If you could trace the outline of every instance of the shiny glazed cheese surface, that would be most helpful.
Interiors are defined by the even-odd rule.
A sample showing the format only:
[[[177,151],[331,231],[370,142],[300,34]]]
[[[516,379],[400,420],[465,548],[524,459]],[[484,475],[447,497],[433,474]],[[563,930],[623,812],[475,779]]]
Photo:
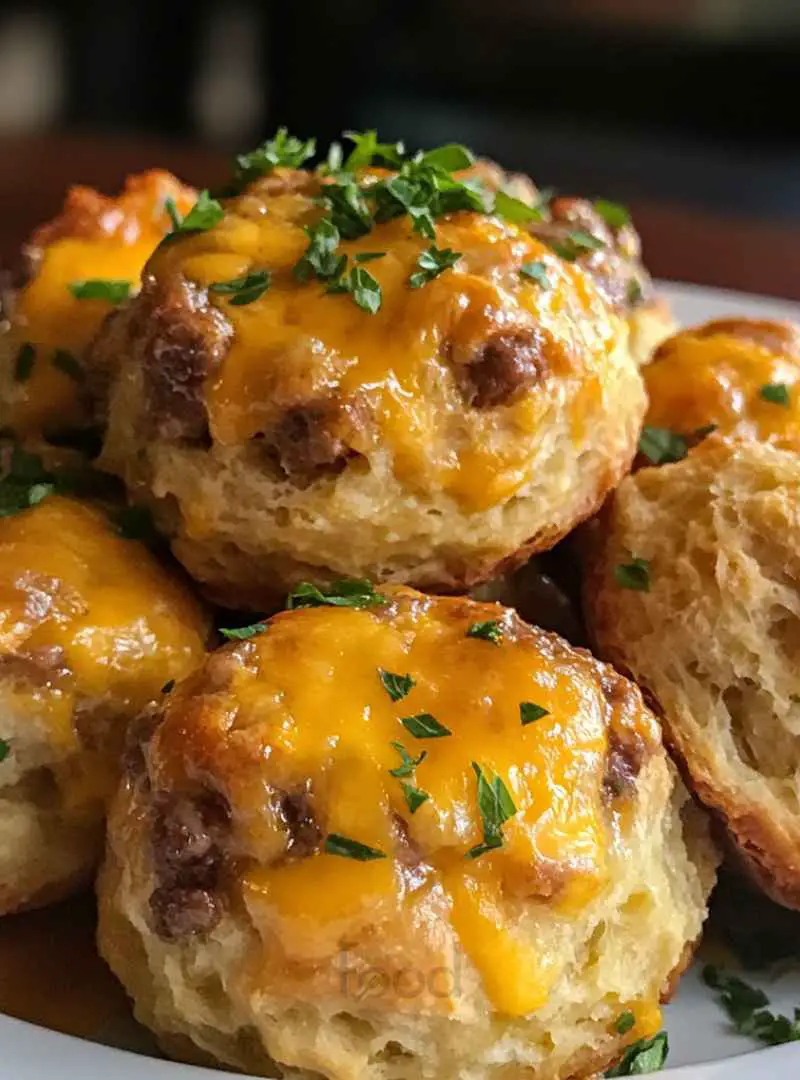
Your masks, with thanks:
[[[80,186],[71,190],[61,215],[34,234],[29,249],[34,264],[32,277],[16,296],[8,337],[3,347],[12,366],[23,343],[33,344],[37,354],[29,377],[14,384],[14,406],[11,425],[18,436],[36,435],[50,424],[61,426],[79,422],[84,417],[79,400],[80,383],[53,363],[57,350],[65,350],[79,361],[106,316],[114,309],[106,299],[77,299],[70,290],[70,283],[93,279],[111,279],[131,282],[131,292],[138,290],[143,266],[172,224],[164,205],[166,197],[172,197],[179,212],[185,215],[195,202],[195,193],[166,172],[155,170],[129,178],[122,194],[111,198]]]
[[[270,194],[257,188],[227,203],[224,220],[209,231],[161,248],[148,267],[160,279],[177,272],[203,288],[263,269],[272,273],[271,287],[256,301],[239,307],[221,294],[208,294],[233,327],[232,344],[218,371],[208,378],[207,390],[211,435],[222,446],[239,444],[267,430],[296,398],[314,401],[334,396],[353,416],[350,446],[365,456],[388,447],[395,476],[412,490],[444,490],[468,510],[479,511],[507,499],[526,482],[536,449],[536,433],[560,411],[576,442],[583,437],[586,420],[597,406],[620,325],[586,274],[517,227],[490,216],[471,212],[452,213],[436,220],[436,245],[462,253],[458,264],[417,290],[409,287],[409,278],[430,242],[414,232],[407,216],[381,224],[359,239],[342,241],[339,250],[353,267],[356,255],[382,251],[383,257],[362,264],[381,284],[382,306],[376,314],[365,313],[349,296],[326,293],[323,281],[299,282],[291,271],[309,244],[304,228],[320,219],[319,186],[309,179],[308,190]],[[503,407],[481,409],[468,406],[453,371],[473,360],[490,337],[533,329],[538,334],[543,372],[537,384]],[[549,282],[547,289],[521,275],[521,265],[541,260]]]
[[[239,887],[268,948],[264,961],[255,957],[253,978],[261,985],[333,959],[343,942],[378,941],[388,954],[390,941],[409,940],[405,964],[423,942],[421,964],[441,965],[453,935],[474,965],[493,1008],[516,1017],[543,1005],[555,977],[548,940],[518,926],[526,905],[540,901],[569,919],[578,913],[608,884],[608,854],[634,791],[609,796],[604,787],[611,738],[634,740],[646,756],[659,745],[656,725],[635,694],[607,698],[600,688],[598,663],[553,637],[527,627],[501,607],[425,597],[406,590],[388,590],[388,605],[368,610],[317,608],[288,613],[271,620],[265,633],[230,650],[231,682],[203,696],[203,672],[174,691],[148,753],[154,789],[209,783],[221,790],[232,808],[233,844],[245,855]],[[322,836],[341,835],[386,856],[363,862],[327,852],[323,841],[312,853],[293,854],[279,799],[300,791],[307,796]],[[474,765],[490,780],[500,777],[517,809],[502,828],[503,846],[472,859],[468,853],[485,838]],[[452,733],[436,738],[415,738],[400,721],[428,713]],[[379,670],[410,675],[416,684],[403,699],[394,702],[381,681]],[[475,620],[499,619],[500,643],[466,636]],[[394,742],[422,761],[404,779],[391,775],[402,759]],[[429,796],[413,813],[406,804],[403,781]],[[520,703],[540,705],[548,714],[523,727]]]
[[[653,363],[642,370],[650,402],[646,423],[688,435],[708,425],[716,425],[719,434],[770,441],[797,440],[800,436],[800,357],[781,350],[778,340],[772,345],[731,331],[702,335],[688,330],[662,345]],[[762,388],[771,384],[783,384],[788,392],[788,405],[764,399]]]
[[[157,700],[166,680],[183,677],[203,658],[206,622],[200,607],[186,588],[171,578],[144,546],[137,541],[122,539],[102,512],[67,498],[51,496],[34,508],[0,520],[0,657],[50,661],[37,679],[21,681],[21,692],[32,696],[35,715],[49,719],[49,736],[54,744],[77,748],[74,709],[95,710],[112,719],[132,717],[151,700]]]

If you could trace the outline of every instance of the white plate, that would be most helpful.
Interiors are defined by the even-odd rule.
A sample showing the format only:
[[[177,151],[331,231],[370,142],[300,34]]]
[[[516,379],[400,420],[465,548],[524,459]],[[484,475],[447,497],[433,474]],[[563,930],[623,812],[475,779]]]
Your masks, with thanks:
[[[676,1080],[758,1080],[769,1075],[769,1080],[800,1080],[800,1043],[756,1051],[750,1039],[735,1035],[711,993],[693,970],[684,977],[675,1000],[665,1011],[666,1026],[670,1036],[670,1056],[665,1074]],[[221,1080],[225,1073],[180,1065],[60,1034],[0,1015],[0,1080],[203,1080]],[[677,318],[685,325],[720,316],[739,315],[800,320],[800,305],[775,299],[675,283],[662,283],[662,291],[672,304]],[[795,1005],[800,1005],[800,970],[770,981],[748,980],[763,987],[768,993],[773,1011],[791,1015]],[[133,1030],[109,1033],[109,1041],[133,1047],[139,1041]]]

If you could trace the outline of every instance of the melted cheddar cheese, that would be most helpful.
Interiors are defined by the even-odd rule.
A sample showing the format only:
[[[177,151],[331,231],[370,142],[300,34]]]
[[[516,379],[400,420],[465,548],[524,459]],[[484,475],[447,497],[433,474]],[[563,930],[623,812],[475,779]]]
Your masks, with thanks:
[[[0,520],[0,657],[14,662],[3,672],[24,674],[16,690],[22,706],[27,695],[32,716],[47,722],[48,739],[55,756],[66,759],[60,774],[67,806],[91,803],[106,793],[111,766],[109,748],[119,743],[125,722],[158,697],[165,682],[185,676],[202,659],[207,625],[203,612],[186,587],[171,578],[141,543],[121,538],[101,512],[67,498],[51,496],[32,509]],[[118,735],[81,751],[76,717],[93,715],[118,725]],[[25,660],[31,663],[37,677],[25,679]]]
[[[3,362],[7,367],[12,400],[7,423],[19,437],[35,436],[51,428],[63,428],[87,420],[80,399],[80,381],[53,361],[60,349],[80,361],[105,317],[113,310],[112,304],[102,299],[77,299],[69,289],[71,283],[94,279],[110,279],[130,282],[132,292],[137,291],[146,260],[172,226],[164,201],[171,196],[180,212],[185,214],[195,202],[195,193],[166,172],[155,170],[129,178],[121,195],[109,198],[85,187],[71,189],[61,216],[38,230],[28,247],[34,273],[15,298],[9,330],[3,341]],[[19,350],[25,343],[33,346],[36,354],[29,377],[11,382]]]
[[[254,960],[256,982],[334,957],[343,940],[357,948],[382,941],[381,926],[396,943],[405,936],[417,963],[439,971],[455,940],[472,962],[495,1009],[520,1016],[543,1005],[559,971],[546,935],[523,919],[525,904],[544,902],[563,919],[573,918],[609,883],[608,853],[616,815],[624,815],[626,797],[611,809],[604,787],[610,730],[639,740],[649,753],[657,743],[656,725],[634,694],[609,701],[600,689],[596,662],[546,634],[523,627],[511,613],[495,606],[424,597],[408,590],[391,589],[387,605],[370,610],[308,609],[277,616],[262,634],[226,654],[233,672],[225,689],[206,697],[202,672],[172,694],[148,755],[154,787],[179,788],[205,777],[222,789],[232,808],[235,849],[247,855],[243,880],[244,898],[271,949],[268,961]],[[305,791],[322,835],[338,834],[386,856],[363,862],[318,849],[294,857],[279,798]],[[516,811],[502,827],[502,847],[469,858],[485,834],[473,762],[490,782],[498,776],[512,797]],[[419,739],[407,730],[401,719],[430,713],[451,734]],[[499,644],[466,635],[472,622],[499,617],[503,635]],[[380,670],[412,676],[413,689],[395,702],[381,681]],[[392,775],[402,760],[394,742],[423,759],[406,778]],[[548,711],[536,722],[522,725],[520,703],[533,702]],[[420,788],[428,798],[411,813],[402,784]],[[443,923],[451,928],[443,938],[435,930]],[[277,941],[285,963],[275,956]]]
[[[699,429],[715,424],[718,434],[769,441],[794,441],[800,438],[800,356],[782,348],[781,334],[774,338],[748,336],[748,322],[742,319],[738,324],[713,332],[704,328],[679,334],[661,346],[652,364],[642,370],[650,402],[646,423],[690,436]],[[762,395],[763,388],[776,384],[786,387],[789,403],[783,404]]]
[[[560,412],[569,437],[582,438],[593,410],[597,410],[621,324],[605,304],[589,276],[519,228],[491,216],[468,212],[445,215],[436,222],[436,246],[461,252],[459,263],[422,287],[411,289],[409,279],[430,242],[414,232],[407,216],[375,226],[367,235],[340,244],[352,268],[358,255],[384,253],[364,265],[380,284],[383,302],[377,314],[366,313],[348,296],[327,293],[323,281],[299,282],[292,271],[309,243],[305,229],[322,215],[312,191],[262,192],[257,187],[227,205],[224,220],[212,229],[160,249],[148,267],[159,280],[170,281],[176,274],[203,288],[266,269],[271,275],[271,287],[255,301],[241,306],[213,290],[208,295],[233,327],[232,343],[219,369],[209,377],[206,393],[212,438],[223,447],[238,444],[271,430],[291,403],[334,398],[355,417],[348,443],[359,455],[388,450],[395,475],[412,490],[447,492],[468,511],[480,511],[506,500],[530,480],[538,433]],[[539,335],[543,372],[540,382],[501,408],[468,407],[454,371],[464,371],[493,336],[533,330]],[[520,266],[533,260],[543,262],[550,286],[545,288],[520,274]]]

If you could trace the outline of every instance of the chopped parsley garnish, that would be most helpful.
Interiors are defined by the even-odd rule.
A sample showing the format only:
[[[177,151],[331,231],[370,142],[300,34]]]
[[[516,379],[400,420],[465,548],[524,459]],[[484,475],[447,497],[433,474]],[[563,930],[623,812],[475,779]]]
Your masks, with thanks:
[[[289,594],[286,605],[287,609],[322,606],[362,608],[374,607],[386,603],[386,597],[376,592],[370,581],[357,579],[344,579],[335,582],[329,587],[320,588],[309,582],[301,582],[293,592]]]
[[[626,207],[617,203],[603,199],[597,199],[594,203],[594,207],[604,220],[610,227],[615,229],[620,228],[630,223],[630,213]]]
[[[499,620],[488,620],[474,623],[470,625],[466,632],[466,637],[486,640],[498,646],[503,636],[503,626]]]
[[[540,222],[545,220],[545,214],[539,206],[534,206],[512,196],[501,190],[497,192],[494,202],[493,212],[508,221],[515,224],[524,224],[528,222]]]
[[[10,516],[36,505],[52,493],[101,497],[109,495],[108,477],[90,468],[74,469],[63,468],[51,470],[45,467],[40,457],[15,445],[12,450],[11,458],[7,472],[0,479],[0,518]]]
[[[133,285],[130,281],[118,279],[86,279],[71,282],[68,287],[73,296],[77,299],[102,300],[114,305],[120,304],[129,298]]]
[[[364,252],[355,255],[353,260],[357,263],[365,263],[386,257],[386,252]]]
[[[10,755],[11,749],[9,742],[3,739],[0,739],[0,762],[4,761]]]
[[[646,592],[650,592],[650,561],[634,556],[630,563],[618,564],[614,569],[614,575],[616,583],[629,590]]]
[[[582,254],[599,249],[605,246],[603,242],[592,234],[583,230],[571,230],[563,239],[550,241],[551,248],[563,259],[567,261],[574,261]]]
[[[401,718],[402,725],[416,738],[421,739],[436,738],[449,736],[453,733],[429,713],[422,713],[412,716]]]
[[[209,285],[209,291],[230,297],[230,304],[238,306],[248,305],[261,297],[269,289],[271,282],[271,274],[267,271],[254,271],[248,274],[223,282],[217,282]]]
[[[635,1017],[632,1011],[627,1010],[620,1014],[615,1023],[615,1031],[620,1034],[625,1034],[631,1030],[635,1024]]]
[[[392,741],[391,745],[397,751],[401,758],[401,765],[393,769],[388,770],[391,775],[397,778],[403,778],[411,776],[416,768],[427,757],[427,751],[422,751],[416,758],[409,754],[405,748],[400,742]]]
[[[364,194],[356,181],[347,174],[343,174],[340,178],[324,186],[319,202],[325,207],[328,213],[327,219],[335,226],[344,239],[355,239],[369,233],[373,224],[371,212]]]
[[[667,1059],[669,1050],[668,1037],[666,1032],[661,1032],[652,1038],[640,1040],[628,1047],[619,1063],[606,1071],[605,1076],[609,1078],[648,1074],[662,1070]]]
[[[345,857],[359,861],[368,861],[386,858],[384,853],[378,849],[372,848],[364,844],[341,835],[333,833],[326,837],[324,845],[325,853]]]
[[[77,359],[70,353],[62,349],[56,349],[51,359],[52,365],[74,381],[79,383],[85,381],[85,373],[84,369]]]
[[[473,859],[502,846],[502,826],[518,812],[511,795],[501,778],[497,775],[490,783],[486,778],[481,767],[475,762],[471,763],[477,779],[477,798],[479,811],[482,819],[485,840],[468,851],[466,856]]]
[[[419,157],[420,162],[425,165],[452,172],[469,168],[474,162],[474,157],[470,150],[461,144],[446,144],[440,147],[422,153]]]
[[[402,142],[389,143],[379,143],[375,129],[361,133],[350,131],[343,133],[345,138],[355,145],[341,167],[341,161],[330,170],[336,172],[341,168],[346,172],[353,172],[359,169],[368,167],[375,162],[380,162],[392,168],[399,168],[402,164],[404,152],[404,146]]]
[[[640,282],[637,278],[631,278],[628,282],[626,288],[626,299],[628,304],[632,306],[639,304],[642,300],[644,295],[642,286]]]
[[[351,269],[346,280],[346,290],[358,306],[370,314],[375,314],[380,309],[382,302],[382,292],[380,284],[372,274],[360,265]]]
[[[762,386],[759,391],[760,398],[768,402],[785,407],[789,407],[790,403],[789,387],[783,383],[769,383]]]
[[[384,688],[393,702],[397,702],[407,696],[416,684],[414,678],[409,674],[401,675],[377,668],[380,680]]]
[[[20,347],[15,358],[14,371],[14,379],[18,382],[23,382],[27,381],[31,374],[34,366],[35,358],[35,349],[33,345],[29,343],[23,343]]]
[[[519,707],[520,709],[520,717],[522,726],[526,726],[531,723],[535,722],[544,717],[550,715],[549,710],[537,704],[530,702],[521,702]]]
[[[429,794],[407,782],[403,781],[401,785],[407,805],[411,814],[414,814],[421,805],[430,798]]]
[[[639,442],[639,451],[654,465],[677,462],[686,457],[689,448],[687,440],[684,436],[668,429],[645,425],[642,430]]]
[[[54,477],[43,467],[40,457],[14,446],[8,471],[0,480],[0,518],[10,516],[36,505],[55,490]]]
[[[449,249],[440,249],[433,245],[421,253],[416,264],[418,269],[409,276],[408,284],[413,289],[418,289],[438,276],[446,270],[453,267],[461,257],[461,253]]]
[[[219,633],[228,640],[246,640],[266,630],[268,626],[266,622],[262,621],[238,628],[219,628]]]
[[[173,229],[167,238],[182,234],[209,230],[220,222],[224,215],[224,211],[219,201],[211,197],[208,190],[203,190],[199,194],[195,203],[185,217],[181,216],[172,197],[167,197],[164,204],[173,224]]]
[[[162,695],[167,695],[171,693],[174,688],[176,684],[176,679],[170,679],[162,686],[161,691]]]
[[[346,263],[346,256],[336,254],[340,239],[339,231],[330,219],[323,218],[315,225],[305,229],[310,242],[303,255],[293,268],[294,276],[304,282],[315,276],[321,280],[337,279],[343,271]]]
[[[547,275],[545,262],[538,260],[534,260],[525,263],[520,266],[520,274],[525,277],[533,281],[545,289],[549,289],[551,284]]]
[[[736,977],[727,974],[708,964],[703,971],[703,979],[706,985],[720,993],[720,1003],[732,1021],[737,1032],[769,1045],[777,1045],[789,1042],[800,1041],[800,1008],[795,1008],[793,1018],[774,1014],[768,1009],[769,999],[763,991],[748,984]]]
[[[270,173],[277,167],[298,168],[314,155],[316,148],[315,139],[302,140],[290,135],[285,127],[280,127],[273,138],[266,141],[253,151],[236,157],[235,162],[235,174],[239,190],[254,180]]]

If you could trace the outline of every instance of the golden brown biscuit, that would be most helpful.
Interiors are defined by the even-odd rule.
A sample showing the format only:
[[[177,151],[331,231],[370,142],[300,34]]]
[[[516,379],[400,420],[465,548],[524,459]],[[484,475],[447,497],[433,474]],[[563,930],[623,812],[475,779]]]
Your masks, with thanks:
[[[671,743],[699,797],[720,816],[735,851],[757,881],[774,897],[788,906],[800,907],[800,597],[800,458],[796,453],[768,444],[711,438],[678,463],[642,470],[625,479],[587,535],[588,569],[584,591],[586,618],[601,654],[629,673],[659,701]]]
[[[186,586],[171,577],[140,542],[122,539],[102,513],[74,500],[51,495],[32,508],[0,520],[0,914],[43,904],[66,894],[90,878],[101,851],[105,801],[115,786],[119,771],[118,759],[127,722],[160,695],[163,684],[187,674],[202,658],[208,621]]]
[[[177,556],[213,597],[233,606],[263,607],[299,580],[356,576],[458,591],[490,577],[499,567],[550,546],[593,511],[629,466],[643,411],[642,383],[627,347],[626,322],[607,305],[591,276],[516,225],[475,208],[442,212],[435,217],[435,244],[414,230],[414,221],[388,193],[397,176],[371,169],[346,182],[302,170],[278,169],[226,203],[220,222],[161,246],[148,264],[142,292],[97,341],[97,353],[123,359],[111,401],[104,465],[124,478],[135,498],[152,504]],[[445,174],[463,197],[464,185]],[[349,197],[363,218],[351,216]]]
[[[661,344],[643,374],[649,399],[646,425],[680,434],[691,443],[711,425],[722,435],[773,441],[797,441],[800,436],[800,331],[792,323],[738,318],[715,320],[680,332]]]
[[[491,191],[501,190],[540,210],[539,218],[526,225],[533,235],[558,248],[590,274],[607,301],[627,320],[629,349],[641,366],[649,362],[655,348],[677,328],[667,301],[656,293],[652,280],[643,264],[640,239],[624,207],[601,200],[551,195],[538,189],[531,179],[523,174],[508,174],[493,162],[480,159],[471,172]]]
[[[93,416],[87,386],[86,350],[101,323],[129,293],[138,290],[142,268],[150,254],[172,225],[164,202],[171,197],[179,213],[190,209],[197,195],[166,172],[154,170],[128,178],[123,192],[110,198],[82,185],[71,188],[59,217],[37,229],[23,253],[24,263],[19,288],[6,290],[0,312],[0,426],[22,439],[36,441],[41,436],[88,423]],[[71,288],[100,281],[107,287],[101,294],[76,297]]]
[[[154,1030],[170,1053],[258,1073],[371,1080],[400,1075],[409,1080],[472,1076],[540,1080],[586,1076],[607,1065],[628,1044],[659,1029],[659,998],[700,932],[716,863],[704,824],[662,748],[659,727],[633,683],[553,635],[526,625],[508,608],[390,587],[378,593],[351,585],[333,601],[362,607],[319,606],[279,614],[258,635],[217,652],[165,701],[153,733],[131,761],[111,817],[107,858],[100,884],[100,949],[134,1000],[138,1018]],[[616,1026],[622,1012],[633,1013],[623,1034]]]

